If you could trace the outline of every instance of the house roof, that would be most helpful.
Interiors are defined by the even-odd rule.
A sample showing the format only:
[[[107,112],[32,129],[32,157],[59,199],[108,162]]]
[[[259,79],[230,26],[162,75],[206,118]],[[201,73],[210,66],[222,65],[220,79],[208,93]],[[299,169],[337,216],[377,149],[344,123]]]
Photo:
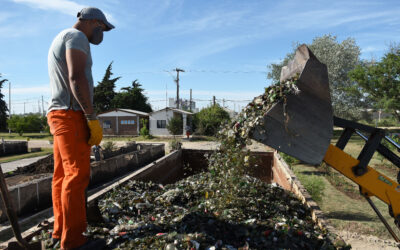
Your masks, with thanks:
[[[119,110],[127,112],[141,115],[146,116],[147,116],[150,114],[145,112],[129,109],[117,109]]]
[[[144,112],[130,109],[114,109],[109,111],[101,113],[97,116],[101,117],[104,116],[108,116],[112,114],[115,114],[119,112],[124,112],[126,113],[140,115],[145,116],[149,116],[149,113]]]
[[[166,108],[159,110],[151,112],[150,115],[154,113],[156,113],[167,110],[172,110],[174,112],[185,114],[193,115],[193,113],[191,112],[179,109],[166,107]]]

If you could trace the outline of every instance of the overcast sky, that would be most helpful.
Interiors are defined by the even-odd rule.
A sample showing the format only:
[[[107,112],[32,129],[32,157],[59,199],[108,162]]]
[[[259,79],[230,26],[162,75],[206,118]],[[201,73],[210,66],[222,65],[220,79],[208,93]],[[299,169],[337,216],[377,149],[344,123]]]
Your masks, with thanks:
[[[176,86],[173,80],[174,68],[178,67],[187,71],[180,74],[182,98],[189,98],[189,89],[193,89],[193,97],[199,107],[208,105],[214,94],[218,100],[226,99],[225,104],[233,108],[243,107],[247,101],[263,92],[263,88],[271,83],[266,77],[268,64],[280,61],[292,49],[294,42],[310,43],[314,37],[330,34],[337,36],[340,41],[352,36],[362,50],[362,57],[367,59],[374,58],[379,59],[385,52],[389,44],[400,40],[400,0],[318,1],[285,1],[258,1],[190,0],[184,1],[90,0],[0,0],[0,73],[11,82],[12,113],[22,113],[25,105],[26,112],[38,112],[38,102],[43,96],[46,104],[50,96],[47,67],[47,53],[52,40],[61,30],[71,27],[76,21],[76,13],[85,6],[94,6],[103,10],[116,29],[105,33],[104,42],[98,46],[92,46],[93,68],[93,77],[96,85],[102,78],[107,66],[113,60],[113,75],[122,77],[117,83],[117,91],[122,87],[129,86],[133,80],[138,79],[143,86],[154,110],[165,107],[166,92],[169,97],[175,97]],[[8,103],[8,82],[1,89]]]

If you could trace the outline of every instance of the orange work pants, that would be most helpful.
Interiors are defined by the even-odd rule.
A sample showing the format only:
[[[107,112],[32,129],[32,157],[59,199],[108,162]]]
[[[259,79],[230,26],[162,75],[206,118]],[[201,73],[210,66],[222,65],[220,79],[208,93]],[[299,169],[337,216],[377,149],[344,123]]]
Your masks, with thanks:
[[[50,131],[53,135],[54,157],[54,170],[52,182],[52,197],[54,217],[54,221],[53,238],[61,239],[61,247],[65,249],[75,248],[82,245],[86,242],[86,238],[82,233],[86,231],[87,224],[86,219],[85,190],[89,182],[90,176],[90,147],[87,142],[89,137],[89,129],[85,118],[82,111],[63,110],[50,111],[47,117]]]

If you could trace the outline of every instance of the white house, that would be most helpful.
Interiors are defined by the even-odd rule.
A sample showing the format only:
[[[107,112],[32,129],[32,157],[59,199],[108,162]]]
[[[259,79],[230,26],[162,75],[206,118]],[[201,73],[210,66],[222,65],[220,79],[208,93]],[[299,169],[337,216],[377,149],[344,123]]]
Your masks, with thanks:
[[[156,136],[171,136],[167,128],[167,125],[170,119],[175,116],[178,115],[182,117],[183,127],[183,135],[187,134],[185,128],[188,123],[188,119],[193,113],[186,111],[174,108],[170,108],[168,107],[166,108],[152,112],[149,115],[149,126],[150,134]]]

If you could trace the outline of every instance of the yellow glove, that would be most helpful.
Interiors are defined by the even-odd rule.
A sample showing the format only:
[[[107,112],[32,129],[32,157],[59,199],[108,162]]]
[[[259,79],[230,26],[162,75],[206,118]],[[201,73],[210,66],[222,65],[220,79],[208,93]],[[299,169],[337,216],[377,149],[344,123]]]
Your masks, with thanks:
[[[99,120],[95,119],[97,120],[88,120],[88,126],[90,130],[90,137],[88,141],[88,144],[91,146],[95,145],[99,145],[103,137],[103,133],[102,128],[100,125],[100,124]]]

